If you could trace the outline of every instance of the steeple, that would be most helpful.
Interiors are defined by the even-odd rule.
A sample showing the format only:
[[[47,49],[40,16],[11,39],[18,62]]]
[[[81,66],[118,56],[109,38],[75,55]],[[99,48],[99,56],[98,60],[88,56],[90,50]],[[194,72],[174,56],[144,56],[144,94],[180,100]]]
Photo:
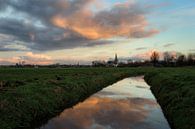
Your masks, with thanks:
[[[116,53],[115,56],[114,64],[118,64],[118,58]]]

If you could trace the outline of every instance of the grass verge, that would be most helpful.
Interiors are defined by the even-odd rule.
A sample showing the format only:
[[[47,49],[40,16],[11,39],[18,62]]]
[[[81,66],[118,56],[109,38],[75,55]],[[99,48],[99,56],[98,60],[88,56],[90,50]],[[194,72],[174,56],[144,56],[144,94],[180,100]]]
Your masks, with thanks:
[[[161,106],[162,109],[171,126],[172,129],[195,129],[195,68],[174,68],[176,69],[170,68],[166,68],[168,69],[162,69],[147,73],[145,77],[146,82],[151,86],[151,89],[157,100]]]

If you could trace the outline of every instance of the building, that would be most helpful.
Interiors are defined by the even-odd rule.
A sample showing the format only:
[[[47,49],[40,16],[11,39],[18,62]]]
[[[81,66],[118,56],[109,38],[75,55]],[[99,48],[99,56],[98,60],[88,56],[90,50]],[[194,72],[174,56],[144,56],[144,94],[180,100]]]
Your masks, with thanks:
[[[115,56],[114,61],[113,59],[109,59],[106,63],[104,60],[98,60],[92,61],[92,66],[98,67],[101,66],[113,67],[117,67],[119,63],[119,61],[116,53]]]
[[[115,54],[115,56],[114,60],[112,59],[107,61],[106,66],[111,67],[117,67],[119,62],[117,54]]]
[[[115,65],[118,64],[118,58],[116,53],[115,56],[114,63]]]
[[[96,61],[92,61],[92,66],[96,67],[105,66],[106,66],[106,62],[105,61],[97,60]]]

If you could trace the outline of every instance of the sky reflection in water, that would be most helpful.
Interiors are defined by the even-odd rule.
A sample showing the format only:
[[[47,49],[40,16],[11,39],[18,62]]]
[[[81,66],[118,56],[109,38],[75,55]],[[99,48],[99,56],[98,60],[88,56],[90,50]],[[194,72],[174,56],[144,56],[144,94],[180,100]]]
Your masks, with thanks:
[[[143,77],[135,77],[131,78],[128,78],[118,82],[110,86],[95,94],[88,99],[83,102],[78,104],[72,108],[65,110],[57,117],[52,119],[45,125],[40,129],[170,129],[169,125],[164,117],[160,108],[150,90],[148,85],[144,82]]]

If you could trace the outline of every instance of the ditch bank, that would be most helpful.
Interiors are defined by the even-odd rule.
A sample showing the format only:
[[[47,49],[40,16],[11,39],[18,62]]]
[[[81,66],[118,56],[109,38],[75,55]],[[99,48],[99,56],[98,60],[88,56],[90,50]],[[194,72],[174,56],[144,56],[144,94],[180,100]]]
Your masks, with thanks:
[[[0,103],[1,101],[0,110],[0,129],[32,129],[40,126],[45,123],[51,118],[57,115],[62,112],[66,108],[71,107],[78,103],[83,101],[91,95],[112,84],[120,80],[130,76],[136,76],[142,73],[134,71],[131,72],[123,71],[122,72],[113,70],[103,70],[104,72],[98,69],[92,70],[91,73],[88,69],[87,72],[83,72],[83,70],[79,73],[75,71],[71,71],[70,73],[64,72],[59,73],[60,71],[55,70],[48,73],[48,70],[42,70],[42,73],[39,74],[40,78],[37,79],[37,72],[33,72],[30,68],[30,70],[23,70],[21,75],[17,76],[18,74],[15,76],[18,77],[25,78],[30,77],[24,81],[24,85],[20,85],[16,87],[12,87],[6,86],[0,93]],[[11,70],[9,76],[15,75]],[[6,81],[9,81],[13,78],[8,78],[10,79]],[[31,76],[26,76],[31,73]],[[17,78],[17,80],[22,80],[19,78]],[[33,78],[36,77],[36,79]]]
[[[150,73],[146,74],[144,78],[147,83],[151,86],[151,90],[161,107],[172,129],[195,129],[195,86],[194,75],[186,74],[169,73],[169,75],[166,71],[165,73]]]

